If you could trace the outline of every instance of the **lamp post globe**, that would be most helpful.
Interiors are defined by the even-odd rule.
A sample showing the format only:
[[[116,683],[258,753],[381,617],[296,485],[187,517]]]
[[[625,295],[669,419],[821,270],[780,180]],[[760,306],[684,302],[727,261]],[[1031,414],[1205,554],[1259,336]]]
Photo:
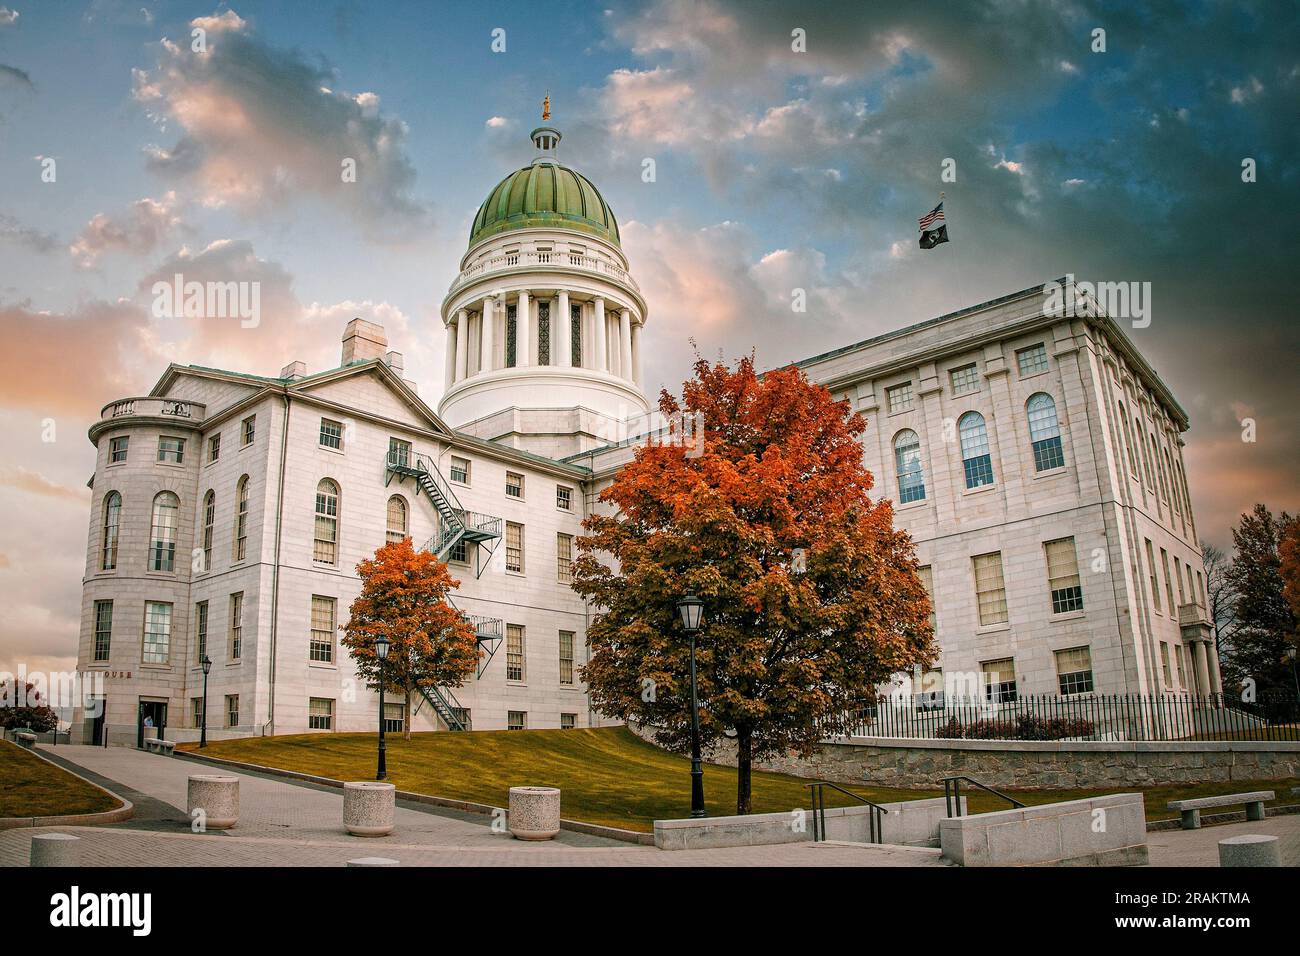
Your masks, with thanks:
[[[203,676],[203,699],[202,703],[200,748],[205,748],[207,743],[206,737],[207,711],[208,704],[207,697],[208,678],[212,665],[210,657],[205,654],[201,661],[201,665]]]
[[[675,603],[683,630],[687,633],[690,647],[691,737],[691,818],[701,818],[706,816],[704,798],[696,672],[696,656],[695,651],[696,635],[703,624],[703,601],[692,592],[688,592]]]
[[[381,633],[375,640],[375,650],[376,656],[380,663],[378,683],[379,687],[379,726],[377,780],[386,780],[386,749],[384,715],[385,706],[384,697],[384,681],[382,664],[387,658],[390,647],[390,641]]]

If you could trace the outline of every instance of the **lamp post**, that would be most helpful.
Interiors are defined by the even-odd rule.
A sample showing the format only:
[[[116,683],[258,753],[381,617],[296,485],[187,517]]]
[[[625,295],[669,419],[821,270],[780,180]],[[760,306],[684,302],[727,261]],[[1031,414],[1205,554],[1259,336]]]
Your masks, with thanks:
[[[383,664],[388,654],[390,643],[388,639],[381,634],[376,638],[375,645],[376,655],[380,663],[379,672],[379,727],[377,780],[386,780],[386,752],[384,717],[384,693]]]
[[[211,670],[212,662],[210,658],[205,654],[201,661],[201,666],[203,674],[203,692],[201,734],[199,748],[206,748],[207,742],[206,736],[207,714],[207,698],[208,676]]]
[[[1293,673],[1293,680],[1296,685],[1297,701],[1300,706],[1300,677],[1297,673],[1297,646],[1293,644],[1287,648],[1286,653],[1291,662]]]
[[[703,790],[698,701],[697,696],[695,639],[702,622],[703,602],[693,592],[689,592],[676,603],[683,629],[687,633],[690,644],[690,676],[692,729],[691,734],[691,775],[692,781],[691,818],[701,818],[706,815]]]

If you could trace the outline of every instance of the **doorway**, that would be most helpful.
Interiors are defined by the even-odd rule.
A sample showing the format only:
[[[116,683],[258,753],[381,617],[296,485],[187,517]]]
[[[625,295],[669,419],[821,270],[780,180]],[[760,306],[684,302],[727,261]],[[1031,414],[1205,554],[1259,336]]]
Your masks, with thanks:
[[[107,704],[106,699],[95,700],[96,711],[91,721],[91,744],[95,746],[106,746],[104,739]]]
[[[145,727],[149,726],[157,729],[157,737],[165,740],[165,733],[167,714],[167,701],[149,700],[143,698],[139,700],[137,727],[137,749],[144,749]]]

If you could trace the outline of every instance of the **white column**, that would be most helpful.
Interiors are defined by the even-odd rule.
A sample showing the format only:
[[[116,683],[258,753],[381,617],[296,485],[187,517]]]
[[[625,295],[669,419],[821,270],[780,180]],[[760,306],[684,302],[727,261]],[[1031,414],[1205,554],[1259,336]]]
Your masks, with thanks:
[[[516,367],[522,367],[532,365],[532,322],[529,295],[528,290],[520,290],[518,294],[516,336]]]
[[[446,325],[445,350],[445,389],[450,389],[455,382],[456,358],[456,321],[454,316]]]
[[[571,324],[570,306],[567,289],[560,289],[557,294],[557,307],[558,315],[552,314],[552,339],[553,359],[559,359],[551,363],[561,367],[571,367],[572,344],[571,339]],[[558,348],[558,355],[554,354]]]
[[[634,383],[639,387],[644,387],[641,350],[641,324],[634,324],[631,331],[631,344],[632,378]]]
[[[457,312],[456,358],[456,381],[462,380],[467,376],[468,338],[468,314],[466,310],[462,309]]]
[[[633,380],[632,363],[632,336],[630,311],[625,308],[619,311],[619,375],[628,380]]]
[[[608,365],[607,345],[606,341],[607,331],[603,297],[597,296],[594,300],[594,334],[593,363],[592,368],[599,371],[607,371]]]
[[[485,373],[493,371],[494,332],[495,322],[495,298],[489,295],[484,298],[482,306],[481,333],[481,352],[480,371]]]

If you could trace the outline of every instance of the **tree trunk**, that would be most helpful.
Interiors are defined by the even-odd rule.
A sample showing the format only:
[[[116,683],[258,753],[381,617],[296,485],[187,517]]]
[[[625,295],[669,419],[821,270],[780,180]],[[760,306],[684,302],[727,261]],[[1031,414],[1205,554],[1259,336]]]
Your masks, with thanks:
[[[408,742],[411,738],[411,722],[412,718],[411,707],[411,698],[415,689],[413,682],[407,686],[404,698],[404,739]]]
[[[737,728],[736,740],[737,746],[737,767],[738,771],[737,790],[737,815],[745,815],[751,812],[752,735],[750,728]]]

